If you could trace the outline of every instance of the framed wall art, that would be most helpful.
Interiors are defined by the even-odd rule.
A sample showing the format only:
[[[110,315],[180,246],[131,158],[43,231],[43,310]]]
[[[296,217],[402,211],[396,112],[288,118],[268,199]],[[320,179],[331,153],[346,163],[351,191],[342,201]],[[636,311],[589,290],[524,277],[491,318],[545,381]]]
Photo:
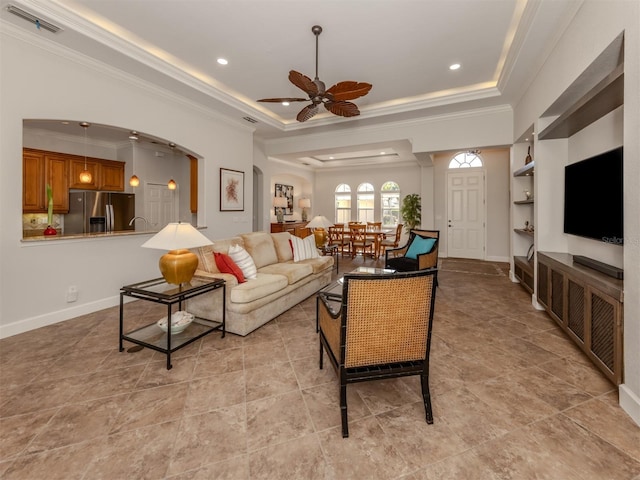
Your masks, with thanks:
[[[222,168],[220,168],[220,211],[244,211],[244,172]]]
[[[294,187],[290,185],[278,184],[277,182],[275,185],[275,196],[281,196],[287,198],[287,206],[284,210],[284,215],[293,215],[293,209]],[[277,208],[273,208],[276,215],[277,215]]]

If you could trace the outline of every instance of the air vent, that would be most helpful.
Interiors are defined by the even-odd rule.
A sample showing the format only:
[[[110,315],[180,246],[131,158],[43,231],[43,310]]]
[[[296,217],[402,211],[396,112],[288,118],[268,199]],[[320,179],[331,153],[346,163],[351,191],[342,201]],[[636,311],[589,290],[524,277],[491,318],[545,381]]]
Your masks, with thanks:
[[[49,31],[53,33],[57,33],[62,30],[61,28],[48,22],[33,15],[13,5],[8,5],[6,8],[8,12],[9,12],[21,18],[30,22],[35,25],[38,29],[42,28]]]
[[[254,123],[252,124],[258,123],[258,121],[248,116],[244,116],[246,117],[241,117],[245,120],[250,123]]]

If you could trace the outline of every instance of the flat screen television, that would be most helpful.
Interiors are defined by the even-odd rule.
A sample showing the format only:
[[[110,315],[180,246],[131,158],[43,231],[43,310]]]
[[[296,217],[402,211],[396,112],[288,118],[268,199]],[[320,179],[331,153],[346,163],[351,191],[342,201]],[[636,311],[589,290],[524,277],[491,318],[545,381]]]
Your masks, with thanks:
[[[572,164],[565,167],[564,229],[565,233],[589,238],[617,245],[623,245],[623,146]]]

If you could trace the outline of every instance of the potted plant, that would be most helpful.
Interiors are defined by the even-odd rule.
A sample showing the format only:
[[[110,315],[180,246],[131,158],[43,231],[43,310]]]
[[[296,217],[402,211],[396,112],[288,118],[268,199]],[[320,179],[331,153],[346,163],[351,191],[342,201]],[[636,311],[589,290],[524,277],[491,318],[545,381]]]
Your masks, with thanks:
[[[48,214],[47,221],[48,225],[44,232],[44,236],[56,235],[57,233],[56,229],[52,227],[53,221],[53,195],[51,185],[47,183],[46,187],[46,191],[48,202],[48,208],[47,212]]]
[[[417,194],[409,194],[403,198],[400,211],[406,228],[407,234],[412,229],[421,224],[421,197]]]

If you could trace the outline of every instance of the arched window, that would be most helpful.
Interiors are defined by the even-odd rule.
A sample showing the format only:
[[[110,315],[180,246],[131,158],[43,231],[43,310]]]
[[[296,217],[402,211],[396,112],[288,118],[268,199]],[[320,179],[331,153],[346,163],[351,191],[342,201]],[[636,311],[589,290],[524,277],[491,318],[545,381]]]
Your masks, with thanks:
[[[365,223],[374,221],[374,196],[375,198],[374,187],[369,183],[363,183],[358,186],[357,195],[357,221]]]
[[[397,183],[390,181],[385,183],[384,183],[381,189],[381,211],[382,227],[395,227],[398,225],[400,216],[400,189]]]
[[[482,167],[483,165],[482,159],[480,158],[476,152],[470,152],[461,152],[455,155],[452,159],[449,164],[449,169],[459,168]]]
[[[339,184],[335,190],[335,223],[343,223],[347,224],[351,219],[351,190],[348,184]]]

